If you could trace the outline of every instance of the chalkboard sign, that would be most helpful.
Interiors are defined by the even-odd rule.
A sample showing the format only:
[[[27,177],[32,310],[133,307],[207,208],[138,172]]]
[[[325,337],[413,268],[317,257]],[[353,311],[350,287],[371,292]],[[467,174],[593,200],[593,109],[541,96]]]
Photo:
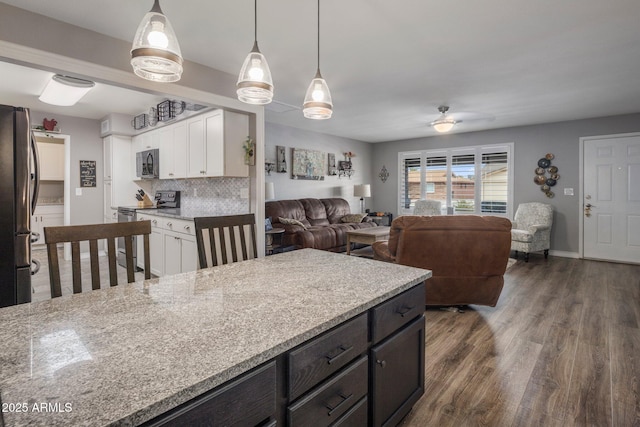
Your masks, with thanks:
[[[86,160],[79,160],[80,168],[80,187],[96,187],[96,161]]]

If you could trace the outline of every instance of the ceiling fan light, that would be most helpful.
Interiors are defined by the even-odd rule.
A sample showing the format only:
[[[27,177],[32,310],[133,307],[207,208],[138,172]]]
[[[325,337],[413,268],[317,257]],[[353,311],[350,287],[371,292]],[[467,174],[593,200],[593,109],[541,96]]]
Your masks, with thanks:
[[[451,119],[440,119],[435,121],[431,124],[434,129],[438,132],[443,133],[445,133],[449,131],[453,128],[456,123],[456,121]]]
[[[48,104],[62,106],[71,106],[75,104],[87,93],[95,86],[94,82],[77,78],[56,74],[48,82],[38,100]]]
[[[265,57],[259,50],[256,41],[252,50],[247,56],[241,69],[237,83],[237,95],[239,100],[246,103],[251,104],[263,105],[272,102],[273,96],[273,83],[271,73]]]
[[[303,105],[303,114],[305,118],[320,120],[331,118],[333,105],[331,95],[327,84],[320,74],[319,70],[307,89]]]
[[[143,79],[159,82],[174,82],[180,80],[183,69],[182,65],[183,59],[177,38],[169,21],[160,8],[158,0],[154,0],[154,4],[151,10],[145,15],[136,32],[131,51],[131,63],[134,73]]]

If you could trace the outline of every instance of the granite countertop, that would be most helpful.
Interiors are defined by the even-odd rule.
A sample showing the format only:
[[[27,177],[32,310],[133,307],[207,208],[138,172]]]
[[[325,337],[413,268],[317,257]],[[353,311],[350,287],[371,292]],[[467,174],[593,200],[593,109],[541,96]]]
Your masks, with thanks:
[[[431,271],[310,249],[305,249],[253,260],[56,298],[51,300],[0,309],[0,390],[3,405],[13,409],[2,414],[6,426],[135,425],[150,419],[227,381],[431,277]]]
[[[237,212],[225,213],[213,213],[210,211],[203,211],[199,209],[177,208],[145,208],[143,209],[137,209],[137,213],[161,216],[174,218],[188,220],[192,220],[196,217],[221,216],[238,214]]]

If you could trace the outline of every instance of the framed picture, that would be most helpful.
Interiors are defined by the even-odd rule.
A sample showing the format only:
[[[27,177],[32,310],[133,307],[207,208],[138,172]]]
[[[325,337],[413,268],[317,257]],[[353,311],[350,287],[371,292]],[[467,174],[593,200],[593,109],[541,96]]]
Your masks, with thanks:
[[[332,176],[333,175],[337,175],[337,169],[336,165],[335,154],[333,153],[329,153],[328,156],[328,175]]]
[[[273,228],[270,217],[266,217],[268,218],[265,218],[265,231],[269,231],[273,229]]]
[[[276,146],[276,172],[281,173],[285,173],[287,172],[287,168],[285,152],[285,147],[283,146]]]
[[[325,153],[319,151],[293,148],[292,151],[292,179],[315,180],[324,180],[324,176],[326,168],[325,161],[326,157]]]

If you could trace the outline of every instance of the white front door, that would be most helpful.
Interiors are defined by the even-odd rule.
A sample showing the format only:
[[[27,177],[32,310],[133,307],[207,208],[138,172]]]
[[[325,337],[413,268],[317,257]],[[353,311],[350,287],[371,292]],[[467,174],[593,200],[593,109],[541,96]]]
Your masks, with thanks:
[[[588,138],[583,140],[583,181],[584,185],[583,200],[583,254],[585,258],[634,263],[640,263],[640,135],[632,136],[625,136],[601,138]]]

